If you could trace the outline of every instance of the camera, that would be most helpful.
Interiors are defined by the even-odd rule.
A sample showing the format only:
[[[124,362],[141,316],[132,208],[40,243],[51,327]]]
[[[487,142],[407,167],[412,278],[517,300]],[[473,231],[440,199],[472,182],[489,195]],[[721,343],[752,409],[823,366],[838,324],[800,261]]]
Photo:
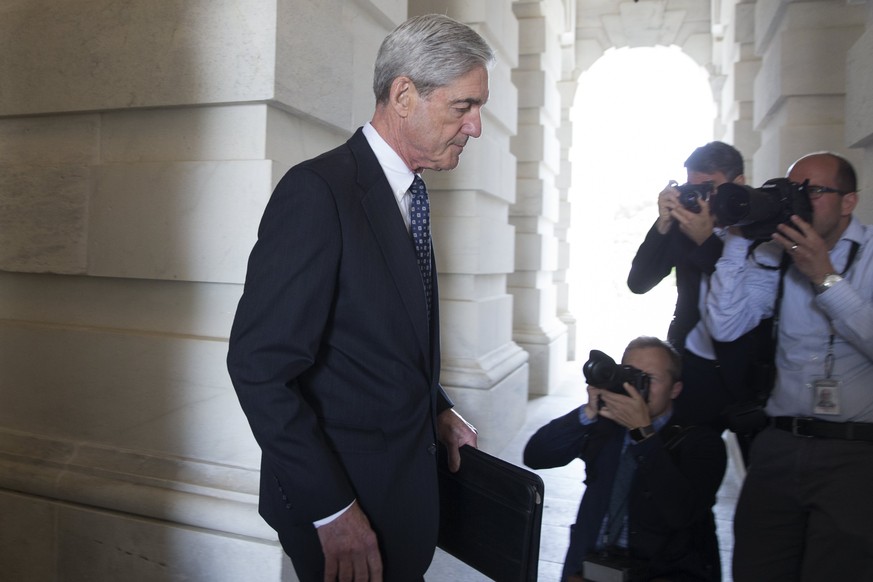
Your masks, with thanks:
[[[618,554],[606,551],[602,551],[586,557],[583,563],[582,575],[586,582],[643,582],[651,579],[650,573],[646,563],[640,560],[632,558],[628,555]]]
[[[776,178],[766,181],[759,189],[733,183],[722,184],[717,189],[717,194],[713,197],[712,210],[719,225],[724,227],[739,226],[743,236],[748,239],[758,241],[769,240],[779,224],[790,224],[790,216],[797,215],[810,223],[812,219],[812,209],[808,193],[808,179],[800,184],[791,181],[786,178]]]
[[[700,214],[701,210],[699,200],[707,201],[715,189],[713,181],[708,181],[697,184],[686,183],[681,185],[673,184],[673,187],[679,191],[679,202],[683,207],[692,212]]]
[[[608,390],[615,393],[628,395],[624,387],[625,382],[630,383],[642,396],[648,402],[648,392],[650,384],[650,375],[630,365],[618,364],[608,355],[598,350],[591,350],[588,361],[583,366],[583,375],[589,385]]]

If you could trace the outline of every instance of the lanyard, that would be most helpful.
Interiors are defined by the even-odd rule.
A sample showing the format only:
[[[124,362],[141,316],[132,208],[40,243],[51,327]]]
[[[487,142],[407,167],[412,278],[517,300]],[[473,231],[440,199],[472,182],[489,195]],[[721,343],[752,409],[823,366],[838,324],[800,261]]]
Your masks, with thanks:
[[[830,380],[833,370],[835,357],[834,354],[833,347],[835,336],[836,335],[832,332],[829,337],[828,349],[827,354],[825,358],[825,378]]]
[[[824,363],[825,367],[825,378],[830,380],[833,370],[835,358],[833,349],[835,334],[832,322],[830,325],[831,331],[829,337],[827,352]],[[849,255],[845,269],[842,271],[841,276],[845,276],[849,269],[855,261],[860,245],[857,241],[851,241],[852,246],[850,250]]]

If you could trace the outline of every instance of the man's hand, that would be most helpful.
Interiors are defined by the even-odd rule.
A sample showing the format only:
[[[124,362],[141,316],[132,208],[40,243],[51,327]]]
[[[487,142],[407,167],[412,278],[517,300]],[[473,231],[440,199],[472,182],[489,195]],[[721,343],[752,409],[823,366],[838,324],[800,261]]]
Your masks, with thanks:
[[[679,205],[671,211],[672,216],[679,224],[680,231],[699,246],[703,244],[713,233],[715,221],[710,211],[710,206],[709,201],[701,199],[697,199],[701,209],[699,213],[695,213]]]
[[[599,412],[600,416],[610,419],[627,428],[632,429],[650,425],[651,421],[647,403],[639,392],[629,383],[625,383],[623,387],[627,390],[628,395],[619,394],[605,390],[601,391],[600,395],[605,405]]]
[[[437,420],[439,440],[445,445],[448,453],[448,465],[451,472],[457,472],[460,467],[460,447],[468,444],[477,448],[477,430],[452,409],[447,409],[438,415]]]
[[[792,216],[791,220],[794,226],[783,224],[778,225],[777,230],[771,237],[778,242],[792,258],[796,268],[802,273],[814,284],[820,284],[826,275],[835,272],[833,265],[830,260],[826,243],[810,224],[798,216]]]
[[[325,582],[381,582],[383,569],[376,535],[370,526],[369,521],[356,501],[351,507],[335,520],[318,528],[317,531],[325,558]]]
[[[680,207],[679,198],[679,191],[675,188],[676,182],[671,180],[666,187],[659,193],[658,200],[658,206],[659,216],[656,222],[656,229],[661,234],[666,234],[669,230],[673,221],[673,217],[672,212],[675,208]]]
[[[589,385],[586,388],[588,395],[588,400],[586,405],[584,411],[589,420],[593,420],[599,413],[600,395],[606,390]]]

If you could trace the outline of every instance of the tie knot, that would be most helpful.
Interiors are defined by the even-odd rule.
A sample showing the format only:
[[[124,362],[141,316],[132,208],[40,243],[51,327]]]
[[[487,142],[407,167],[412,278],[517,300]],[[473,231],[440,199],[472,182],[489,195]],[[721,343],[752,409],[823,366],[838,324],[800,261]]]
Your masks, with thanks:
[[[419,175],[415,175],[410,190],[414,197],[419,197],[427,195],[426,187],[423,181]]]

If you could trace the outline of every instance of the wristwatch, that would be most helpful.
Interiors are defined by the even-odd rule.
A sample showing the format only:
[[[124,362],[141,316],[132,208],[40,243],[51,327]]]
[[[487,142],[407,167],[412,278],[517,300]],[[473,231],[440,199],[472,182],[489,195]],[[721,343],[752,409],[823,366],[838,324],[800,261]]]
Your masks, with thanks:
[[[629,432],[630,436],[635,442],[639,443],[646,439],[655,434],[656,432],[651,424],[649,425],[632,429]]]
[[[814,285],[814,289],[816,294],[820,294],[824,292],[833,286],[837,283],[843,280],[843,277],[837,274],[829,273],[831,274],[826,274],[824,278],[820,284]]]

